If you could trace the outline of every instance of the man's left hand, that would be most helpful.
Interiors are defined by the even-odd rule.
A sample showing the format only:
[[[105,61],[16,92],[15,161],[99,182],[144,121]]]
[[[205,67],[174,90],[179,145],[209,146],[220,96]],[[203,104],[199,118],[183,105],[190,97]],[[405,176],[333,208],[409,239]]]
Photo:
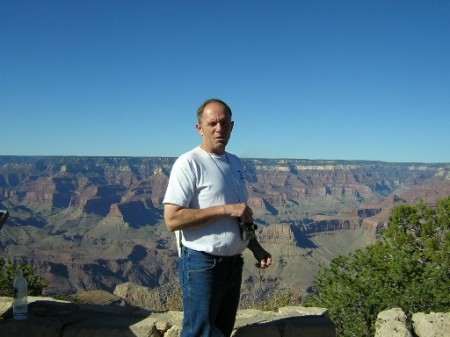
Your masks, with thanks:
[[[264,249],[262,247],[256,239],[252,239],[249,243],[248,247],[252,252],[254,256],[257,261],[256,266],[263,269],[269,267],[272,263],[272,257],[270,253],[269,253]]]

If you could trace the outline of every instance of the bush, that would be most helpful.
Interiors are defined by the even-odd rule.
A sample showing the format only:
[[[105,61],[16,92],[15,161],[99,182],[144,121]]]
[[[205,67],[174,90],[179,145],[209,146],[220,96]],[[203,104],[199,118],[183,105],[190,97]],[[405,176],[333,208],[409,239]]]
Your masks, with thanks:
[[[262,300],[261,305],[262,310],[267,311],[277,311],[279,308],[287,306],[295,306],[300,305],[300,297],[298,292],[286,288],[282,288],[274,291],[266,295],[268,296]]]
[[[381,240],[363,250],[356,251],[348,256],[341,256],[334,259],[328,268],[321,270],[316,277],[315,286],[318,292],[310,297],[307,304],[328,308],[330,316],[334,323],[339,336],[372,336],[378,312],[395,307],[403,308],[409,318],[413,312],[446,311],[450,310],[450,222],[450,197],[439,201],[436,207],[428,207],[423,202],[416,206],[404,205],[396,207],[391,215],[389,228],[383,232]]]
[[[166,299],[166,310],[178,311],[182,311],[183,310],[182,297],[182,293],[181,288],[178,283],[177,283],[170,285],[168,292],[167,290]]]
[[[37,296],[41,295],[43,288],[47,287],[48,281],[41,276],[35,274],[34,268],[31,264],[19,263],[19,265],[15,266],[9,262],[7,262],[2,258],[0,258],[0,296],[4,296],[13,297],[13,285],[14,279],[19,269],[21,269],[26,280],[28,284],[28,295]]]

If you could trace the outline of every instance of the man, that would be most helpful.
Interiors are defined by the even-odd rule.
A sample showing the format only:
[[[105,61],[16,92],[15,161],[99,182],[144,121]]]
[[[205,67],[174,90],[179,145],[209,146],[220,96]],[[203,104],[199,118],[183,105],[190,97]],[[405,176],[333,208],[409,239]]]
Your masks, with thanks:
[[[225,150],[233,129],[232,112],[226,103],[217,99],[210,99],[203,103],[197,111],[198,123],[196,127],[202,138],[201,145],[180,156],[173,165],[164,201],[164,217],[169,231],[177,231],[177,238],[180,256],[179,271],[180,284],[182,289],[184,314],[182,337],[204,337],[231,336],[239,303],[243,264],[242,251],[248,247],[258,261],[257,266],[264,269],[272,264],[271,255],[261,247],[254,236],[250,239],[242,235],[242,227],[253,223],[252,211],[246,204],[248,197],[242,165],[239,158]],[[252,234],[251,227],[245,234]]]

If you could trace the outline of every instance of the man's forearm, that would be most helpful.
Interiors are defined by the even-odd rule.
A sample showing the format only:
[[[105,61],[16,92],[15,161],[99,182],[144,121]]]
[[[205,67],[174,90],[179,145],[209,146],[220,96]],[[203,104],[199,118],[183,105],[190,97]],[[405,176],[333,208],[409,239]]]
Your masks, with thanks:
[[[251,250],[253,252],[263,249],[261,245],[259,243],[256,238],[252,238],[249,242],[247,248]]]
[[[225,213],[224,206],[212,206],[207,208],[201,209],[194,209],[179,207],[170,207],[165,208],[164,215],[167,227],[170,231],[181,230],[186,230],[198,228],[203,226],[207,224],[211,221],[218,217],[223,216]]]
[[[251,209],[244,203],[239,203],[237,204],[230,204],[214,206],[201,209],[192,209],[173,204],[165,204],[164,209],[164,216],[167,228],[171,231],[193,229],[203,226],[209,223],[213,220],[220,217],[231,217],[238,218],[245,222],[251,220],[252,214]]]

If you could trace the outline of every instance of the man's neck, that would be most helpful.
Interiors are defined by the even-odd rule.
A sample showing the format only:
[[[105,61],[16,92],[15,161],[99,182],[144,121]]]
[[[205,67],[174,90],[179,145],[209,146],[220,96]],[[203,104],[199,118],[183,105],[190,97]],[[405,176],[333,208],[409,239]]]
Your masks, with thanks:
[[[210,154],[220,155],[219,156],[226,154],[225,153],[225,149],[221,150],[222,151],[218,150],[213,150],[209,149],[202,143],[201,145],[200,143],[200,148],[206,152]]]

